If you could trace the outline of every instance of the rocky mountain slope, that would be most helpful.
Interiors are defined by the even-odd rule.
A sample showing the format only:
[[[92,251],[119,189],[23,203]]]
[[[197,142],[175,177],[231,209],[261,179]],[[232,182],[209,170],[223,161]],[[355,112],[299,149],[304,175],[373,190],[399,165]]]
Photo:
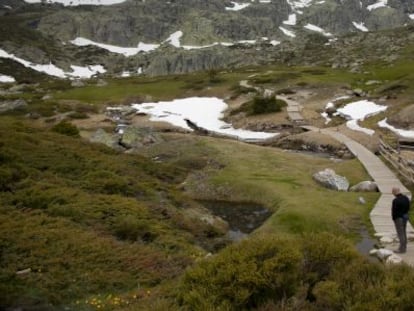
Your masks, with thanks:
[[[362,42],[367,39],[376,46],[390,47],[384,44],[383,35],[377,36],[375,32],[402,27],[413,24],[414,8],[412,1],[400,0],[359,1],[355,0],[295,1],[291,0],[275,1],[262,0],[239,2],[216,0],[186,0],[174,1],[148,0],[144,1],[130,0],[112,6],[66,6],[54,3],[29,4],[23,1],[0,0],[0,48],[35,63],[44,64],[50,62],[62,68],[67,68],[71,65],[104,65],[108,73],[119,74],[126,72],[134,74],[143,72],[150,75],[180,73],[217,68],[264,64],[271,62],[313,62],[321,60],[320,52],[313,56],[309,52],[309,48],[316,47],[321,51],[332,55],[333,59],[327,61],[342,67],[344,60],[336,61],[334,57],[344,49],[339,43]],[[74,44],[77,38],[90,40],[89,44]],[[126,47],[130,48],[126,57]]]

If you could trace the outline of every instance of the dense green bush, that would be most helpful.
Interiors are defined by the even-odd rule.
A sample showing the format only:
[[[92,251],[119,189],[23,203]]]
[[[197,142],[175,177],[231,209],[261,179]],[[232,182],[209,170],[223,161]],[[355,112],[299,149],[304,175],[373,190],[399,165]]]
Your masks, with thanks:
[[[251,109],[250,114],[255,115],[260,114],[264,114],[274,112],[279,112],[287,105],[285,101],[278,99],[274,96],[270,97],[264,97],[258,96],[253,99],[253,101],[251,104]]]
[[[79,131],[76,126],[66,121],[62,121],[52,127],[52,131],[68,136],[76,137],[80,137],[79,132]]]
[[[238,244],[228,247],[216,256],[203,261],[186,274],[180,287],[180,298],[183,304],[191,310],[244,310],[256,307],[269,300],[279,300],[293,295],[300,283],[300,268],[302,259],[297,247],[290,238],[269,237],[246,240]]]

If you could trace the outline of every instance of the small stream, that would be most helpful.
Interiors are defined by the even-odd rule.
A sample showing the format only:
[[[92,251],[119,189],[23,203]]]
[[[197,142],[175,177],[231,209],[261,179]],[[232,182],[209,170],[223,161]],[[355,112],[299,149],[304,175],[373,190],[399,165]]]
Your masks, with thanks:
[[[361,240],[356,244],[356,248],[360,254],[364,255],[364,256],[368,257],[369,260],[374,262],[378,262],[379,260],[377,257],[369,255],[370,250],[374,249],[378,242],[375,238],[370,237],[369,233],[368,232],[365,228],[361,228],[360,231]]]
[[[227,234],[228,238],[233,241],[237,241],[245,237],[257,228],[261,226],[272,213],[271,211],[257,203],[221,201],[210,201],[203,200],[197,201],[214,214],[214,215],[219,217],[228,222],[230,228]]]

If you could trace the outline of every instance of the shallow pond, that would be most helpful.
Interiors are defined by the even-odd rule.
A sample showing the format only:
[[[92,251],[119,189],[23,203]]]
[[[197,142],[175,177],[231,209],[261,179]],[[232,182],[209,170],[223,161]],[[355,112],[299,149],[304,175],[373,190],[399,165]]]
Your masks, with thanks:
[[[246,236],[257,228],[261,226],[267,218],[271,216],[272,212],[259,204],[255,203],[240,202],[220,201],[203,201],[197,201],[214,214],[214,215],[219,217],[228,222],[230,229],[227,234],[229,239],[236,241]]]
[[[377,262],[379,261],[377,257],[369,255],[370,250],[374,249],[377,244],[378,246],[378,242],[376,239],[371,237],[368,232],[364,227],[360,231],[361,240],[356,244],[356,248],[360,254],[361,254],[367,257],[372,261]]]

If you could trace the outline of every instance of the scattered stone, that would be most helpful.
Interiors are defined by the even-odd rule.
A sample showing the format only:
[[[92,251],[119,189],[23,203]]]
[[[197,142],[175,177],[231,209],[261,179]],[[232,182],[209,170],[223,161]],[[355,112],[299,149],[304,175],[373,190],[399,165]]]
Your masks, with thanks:
[[[366,82],[365,85],[369,86],[370,85],[380,84],[381,82],[377,80],[370,80]]]
[[[98,80],[96,85],[99,87],[103,87],[108,85],[108,84],[105,80],[101,79]]]
[[[391,244],[396,240],[393,237],[389,236],[383,236],[380,238],[380,242],[384,244]]]
[[[398,264],[402,263],[402,258],[399,256],[395,254],[391,254],[393,255],[388,256],[386,260],[386,263],[389,264]]]
[[[390,256],[394,254],[392,251],[384,248],[379,248],[381,249],[374,249],[369,252],[370,254],[370,255],[374,256],[374,255],[378,257],[381,260],[385,260]]]
[[[16,275],[24,275],[30,273],[32,271],[31,268],[26,268],[28,269],[21,270],[16,272]]]
[[[110,134],[106,132],[102,129],[98,129],[90,138],[89,140],[94,143],[100,143],[112,148],[119,150],[123,150],[123,149],[119,144],[119,139],[120,139],[119,135],[115,134]]]
[[[363,197],[359,197],[358,200],[361,204],[366,204],[366,202],[364,198]]]
[[[347,179],[344,177],[336,174],[334,170],[330,169],[326,169],[324,170],[313,174],[313,178],[319,183],[325,187],[331,189],[339,191],[347,191],[349,187],[349,183]]]
[[[45,100],[44,101],[53,99],[53,96],[51,94],[47,94],[41,98],[43,99],[41,100]]]
[[[85,86],[85,84],[82,80],[78,79],[76,79],[72,81],[71,84],[72,87],[81,87]]]
[[[0,102],[0,113],[7,112],[5,111],[15,110],[21,108],[23,108],[27,106],[27,102],[25,100],[21,99],[16,99],[18,100],[8,100]]]
[[[376,183],[372,181],[363,181],[359,183],[351,187],[350,187],[349,191],[358,192],[378,192],[378,187]]]

